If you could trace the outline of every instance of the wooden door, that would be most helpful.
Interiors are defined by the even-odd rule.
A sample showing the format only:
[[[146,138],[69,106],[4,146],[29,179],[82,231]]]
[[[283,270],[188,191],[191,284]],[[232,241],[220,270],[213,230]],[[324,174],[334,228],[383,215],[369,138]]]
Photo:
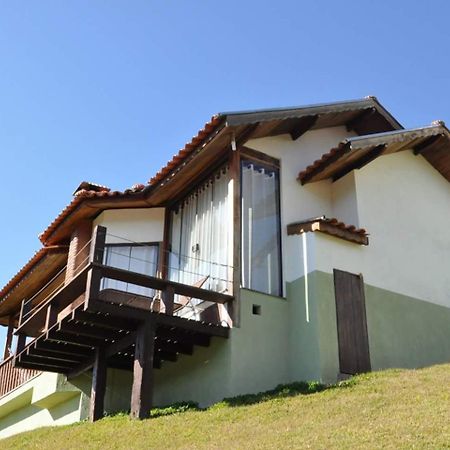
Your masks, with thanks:
[[[337,324],[339,354],[340,368],[340,373],[353,374],[367,372],[371,370],[366,317],[364,290],[363,280],[362,275],[358,275],[334,269],[334,278]]]

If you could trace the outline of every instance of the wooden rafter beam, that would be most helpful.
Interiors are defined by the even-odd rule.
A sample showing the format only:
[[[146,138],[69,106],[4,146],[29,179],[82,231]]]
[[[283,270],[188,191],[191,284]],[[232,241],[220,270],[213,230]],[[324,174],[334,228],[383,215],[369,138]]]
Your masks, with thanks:
[[[361,123],[362,122],[368,120],[376,114],[377,114],[377,110],[374,108],[369,108],[364,110],[358,114],[346,124],[347,131],[357,131]]]
[[[319,175],[325,169],[337,161],[346,154],[351,151],[351,143],[340,144],[337,148],[333,149],[333,153],[328,156],[326,160],[322,160],[313,166],[309,168],[305,171],[300,173],[298,177],[298,181],[303,185],[311,181],[314,181],[315,177]]]
[[[440,134],[432,136],[431,136],[426,139],[419,144],[414,147],[413,150],[414,155],[418,155],[425,151],[425,150],[441,138]]]
[[[308,131],[314,126],[318,119],[320,115],[313,115],[311,116],[307,116],[299,118],[291,130],[290,133],[291,138],[295,141]]]
[[[382,144],[377,146],[366,152],[360,157],[351,162],[350,164],[346,165],[340,170],[333,174],[332,179],[336,181],[344,176],[354,170],[359,169],[366,165],[378,157],[384,152],[386,148],[386,144]]]

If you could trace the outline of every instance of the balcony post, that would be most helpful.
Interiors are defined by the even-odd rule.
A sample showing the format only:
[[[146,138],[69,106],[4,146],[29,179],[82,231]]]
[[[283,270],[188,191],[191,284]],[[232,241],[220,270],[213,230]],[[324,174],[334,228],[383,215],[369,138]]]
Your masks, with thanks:
[[[32,307],[32,306],[31,302],[26,299],[22,299],[21,307],[19,317],[19,327],[23,324],[24,320],[24,317],[31,311]],[[26,335],[21,333],[17,335],[16,352],[15,351],[16,357],[23,350],[26,344]]]
[[[90,252],[89,261],[99,264],[103,264],[104,253],[106,238],[107,231],[106,227],[100,226],[99,225],[95,227],[92,235]]]
[[[175,294],[173,286],[169,285],[162,291],[162,300],[164,304],[165,310],[165,314],[169,315],[173,315],[174,305],[174,296]]]
[[[107,228],[100,226],[96,226],[92,235],[89,263],[103,264]],[[91,267],[87,275],[85,302],[85,307],[86,309],[90,299],[98,299],[102,275],[101,268],[95,267]]]
[[[9,318],[7,333],[5,343],[4,353],[3,360],[6,360],[12,353],[11,347],[13,335],[14,327],[14,319],[13,315],[10,315]]]

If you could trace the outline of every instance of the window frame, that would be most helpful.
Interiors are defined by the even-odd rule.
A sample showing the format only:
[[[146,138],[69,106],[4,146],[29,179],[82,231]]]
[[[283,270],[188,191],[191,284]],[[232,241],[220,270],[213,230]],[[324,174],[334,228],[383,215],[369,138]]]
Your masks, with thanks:
[[[243,147],[240,152],[239,159],[239,207],[240,223],[239,227],[240,231],[239,235],[240,243],[239,247],[240,269],[239,273],[240,279],[240,288],[266,295],[283,298],[284,294],[283,264],[282,239],[281,197],[281,168],[280,160],[258,151],[247,147]],[[243,238],[242,221],[243,214],[242,205],[243,192],[242,169],[244,163],[250,163],[267,170],[272,170],[276,172],[276,181],[277,217],[277,232],[279,267],[279,278],[278,293],[274,294],[268,293],[254,288],[244,287],[242,282],[243,278],[243,266],[242,261],[243,249],[242,242]]]
[[[151,241],[147,242],[143,242],[139,243],[135,242],[125,243],[105,243],[105,254],[104,259],[107,255],[107,249],[114,247],[131,247],[129,248],[138,247],[156,247],[157,252],[156,257],[155,271],[155,275],[148,275],[156,277],[160,270],[160,266],[161,254],[160,256],[161,248],[161,242],[155,241]],[[131,259],[131,255],[127,258]],[[103,264],[106,265],[106,260]],[[123,269],[129,271],[129,269]]]

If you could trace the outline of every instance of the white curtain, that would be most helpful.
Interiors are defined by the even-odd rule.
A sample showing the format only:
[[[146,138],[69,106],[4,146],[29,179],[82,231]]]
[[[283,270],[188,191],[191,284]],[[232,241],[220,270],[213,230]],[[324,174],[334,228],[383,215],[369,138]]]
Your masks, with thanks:
[[[201,287],[220,292],[225,292],[230,289],[228,282],[229,272],[228,268],[229,222],[228,188],[229,180],[228,171],[224,168],[182,202],[177,209],[172,212],[171,219],[171,252],[169,262],[170,268],[169,273],[170,279],[181,283],[193,285],[200,282],[204,277],[209,276],[208,281]]]
[[[152,276],[156,275],[158,255],[158,245],[110,245],[105,247],[105,253],[104,260],[106,265],[143,274]],[[103,290],[109,288],[151,297],[155,294],[153,289],[143,287],[123,282],[110,279],[104,279],[102,286]]]
[[[278,174],[273,170],[264,168],[249,162],[242,162],[242,239],[241,243],[242,249],[242,285],[247,288],[274,295],[280,295],[280,240],[278,194]]]

